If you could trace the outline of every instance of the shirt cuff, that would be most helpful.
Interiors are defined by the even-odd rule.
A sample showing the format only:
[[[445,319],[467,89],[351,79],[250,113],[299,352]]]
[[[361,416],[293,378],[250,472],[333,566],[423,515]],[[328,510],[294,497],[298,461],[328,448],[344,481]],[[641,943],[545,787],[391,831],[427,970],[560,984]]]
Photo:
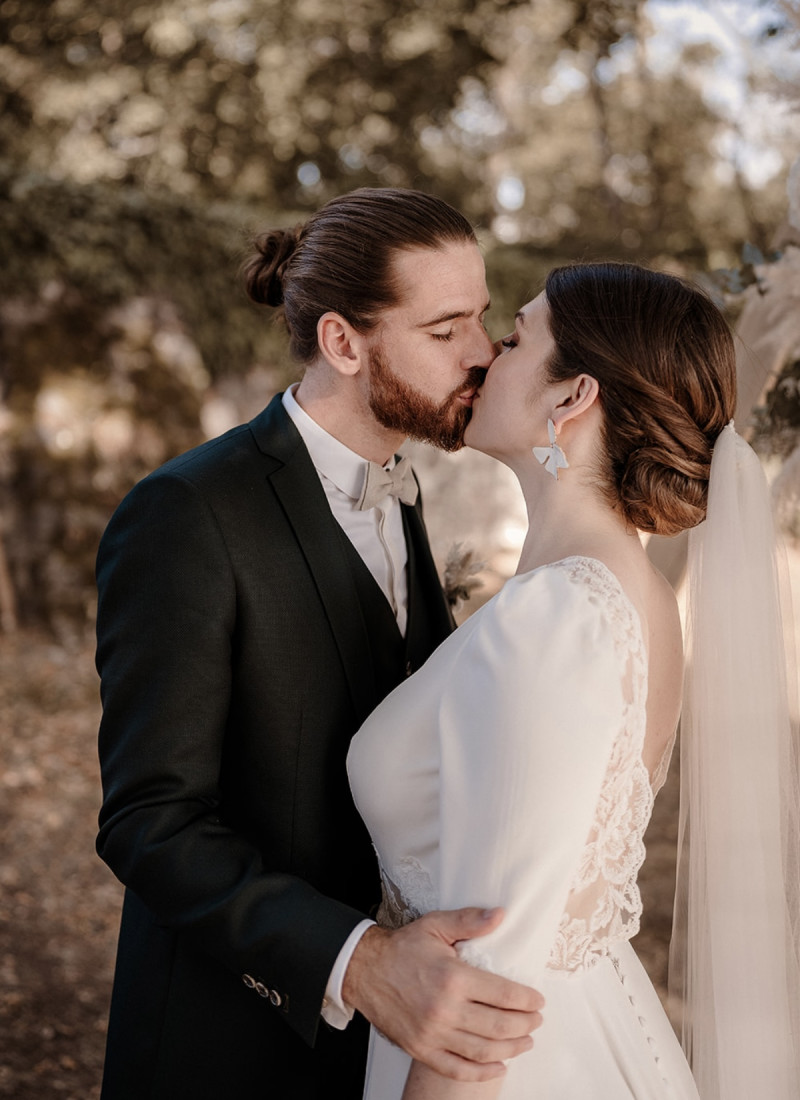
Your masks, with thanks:
[[[345,1028],[354,1015],[354,1010],[345,1004],[342,993],[343,980],[352,955],[366,930],[375,924],[374,920],[363,919],[352,931],[344,943],[336,959],[328,980],[322,1005],[321,1016],[330,1025],[340,1030]]]

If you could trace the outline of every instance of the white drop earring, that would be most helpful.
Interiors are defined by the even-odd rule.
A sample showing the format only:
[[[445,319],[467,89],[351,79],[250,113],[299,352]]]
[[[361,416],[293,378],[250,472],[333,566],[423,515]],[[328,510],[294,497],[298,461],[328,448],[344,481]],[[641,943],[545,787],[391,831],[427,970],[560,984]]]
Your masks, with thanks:
[[[556,480],[558,480],[558,470],[568,468],[569,464],[563,451],[556,441],[556,434],[555,425],[552,419],[548,419],[547,423],[550,445],[546,447],[533,447],[532,450],[535,457]]]

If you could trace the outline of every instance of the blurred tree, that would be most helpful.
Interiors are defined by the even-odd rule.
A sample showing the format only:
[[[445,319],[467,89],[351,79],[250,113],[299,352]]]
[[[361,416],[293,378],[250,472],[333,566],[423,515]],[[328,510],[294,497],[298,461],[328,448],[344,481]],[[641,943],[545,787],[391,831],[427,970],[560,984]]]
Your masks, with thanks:
[[[725,151],[749,135],[704,96],[703,75],[717,60],[710,46],[687,47],[678,66],[658,67],[651,57],[650,5],[643,0],[365,0],[123,0],[0,0],[0,370],[0,624],[38,619],[56,627],[91,620],[93,548],[110,509],[133,481],[166,457],[223,428],[292,376],[282,338],[244,298],[235,273],[243,228],[296,221],[331,195],[361,185],[400,184],[432,189],[460,206],[481,227],[493,297],[492,330],[502,331],[519,302],[531,297],[548,267],[566,257],[629,255],[683,268],[730,265],[746,237],[762,244],[783,203],[780,172],[758,193]],[[752,95],[765,95],[772,77],[761,42],[748,76]],[[788,25],[776,18],[760,32],[768,42],[785,39]],[[776,150],[788,128],[775,127]]]
[[[447,0],[431,5],[422,0],[174,0],[131,5],[120,0],[97,0],[88,12],[79,0],[1,0],[0,5],[0,155],[15,169],[83,183],[102,180],[196,197],[264,203],[268,208],[306,209],[355,186],[388,184],[432,188],[508,241],[563,242],[568,252],[584,241],[628,254],[670,252],[692,257],[727,249],[729,262],[747,236],[764,248],[764,233],[780,203],[780,182],[755,195],[735,158],[725,155],[737,121],[723,118],[704,98],[701,78],[715,60],[711,47],[691,47],[668,73],[656,71],[647,52],[652,29],[645,0]],[[765,52],[753,48],[749,90],[756,96],[771,78]],[[777,17],[761,24],[761,38],[786,38],[787,24]]]
[[[0,6],[0,75],[5,153],[16,165],[82,181],[103,178],[209,196],[256,198],[276,206],[316,205],[331,193],[363,184],[436,185],[458,200],[464,182],[440,180],[423,144],[426,128],[442,129],[461,96],[465,79],[480,90],[495,59],[485,45],[489,29],[523,0],[444,0],[433,7],[422,0],[217,0],[213,3],[182,0],[133,6],[116,0],[97,0],[89,13],[79,0],[5,0]]]
[[[293,375],[282,332],[246,300],[237,272],[242,243],[242,211],[218,205],[211,212],[186,199],[160,192],[145,199],[139,190],[97,183],[82,185],[0,172],[0,237],[6,250],[0,270],[0,624],[40,622],[62,633],[91,625],[93,617],[93,565],[97,543],[111,511],[134,482],[164,460],[204,440],[204,406],[214,379],[268,363],[278,368],[269,379],[273,392]]]
[[[619,4],[600,14],[591,0],[580,6],[584,20],[567,19],[566,8],[552,0],[549,22],[544,19],[545,3],[515,15],[515,35],[508,41],[502,64],[495,71],[493,93],[507,124],[506,137],[490,157],[487,186],[494,189],[497,214],[494,229],[504,241],[528,241],[572,255],[663,256],[695,268],[732,260],[746,239],[766,248],[767,226],[774,226],[785,204],[784,173],[776,170],[757,186],[749,182],[736,150],[743,148],[747,136],[729,107],[709,101],[705,80],[719,60],[718,49],[706,43],[685,46],[677,62],[665,67],[652,57],[653,26],[647,4]],[[771,142],[770,156],[789,164],[797,126],[788,126],[773,102],[772,115],[780,121],[760,137]],[[760,98],[767,119],[766,93],[776,77],[757,50],[750,49],[753,59],[747,74],[749,95]],[[764,27],[763,35],[789,40],[791,28],[784,20]]]

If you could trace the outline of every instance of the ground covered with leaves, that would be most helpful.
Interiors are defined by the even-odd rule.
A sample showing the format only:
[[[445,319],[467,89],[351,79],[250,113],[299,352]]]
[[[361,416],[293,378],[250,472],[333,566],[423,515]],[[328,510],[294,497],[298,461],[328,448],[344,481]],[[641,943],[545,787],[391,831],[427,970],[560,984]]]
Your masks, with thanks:
[[[49,639],[25,633],[0,639],[0,905],[0,1095],[29,1100],[57,1097],[91,1100],[98,1095],[120,899],[118,883],[94,854],[99,782],[95,746],[99,706],[97,683],[89,645],[58,646]]]
[[[99,710],[97,682],[89,642],[62,646],[45,637],[25,632],[0,639],[0,979],[0,1095],[20,1100],[94,1100],[98,1097],[122,888],[93,852],[100,791],[95,745]],[[651,974],[663,990],[672,899],[676,795],[674,777],[657,803],[642,882],[647,923],[635,944]]]

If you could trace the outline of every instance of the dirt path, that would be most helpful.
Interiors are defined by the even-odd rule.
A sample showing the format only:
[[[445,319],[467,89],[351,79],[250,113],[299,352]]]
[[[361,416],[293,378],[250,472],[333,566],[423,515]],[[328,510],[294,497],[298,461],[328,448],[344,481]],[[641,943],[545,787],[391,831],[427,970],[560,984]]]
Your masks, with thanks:
[[[117,882],[93,853],[99,785],[95,746],[99,704],[90,648],[63,649],[37,636],[22,634],[12,640],[0,638],[0,958],[0,1095],[22,1100],[44,1100],[51,1097],[90,1100],[98,1096],[120,895]]]

